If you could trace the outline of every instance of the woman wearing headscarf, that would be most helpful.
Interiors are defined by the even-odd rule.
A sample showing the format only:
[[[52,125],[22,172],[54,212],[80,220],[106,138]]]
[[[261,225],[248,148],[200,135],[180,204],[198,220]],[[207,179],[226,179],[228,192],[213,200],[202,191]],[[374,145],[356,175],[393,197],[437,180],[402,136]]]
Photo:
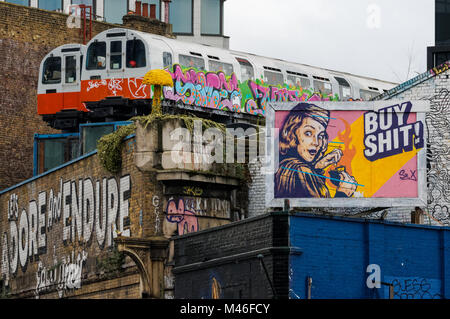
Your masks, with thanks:
[[[337,164],[343,155],[341,149],[336,149],[327,154],[328,138],[326,131],[329,121],[329,111],[308,103],[300,103],[290,111],[281,129],[279,139],[279,149],[280,157],[279,168],[275,176],[275,198],[302,198],[309,197],[326,198],[331,196],[325,181],[324,171],[330,164]],[[351,197],[355,191],[357,184],[354,178],[342,169],[334,175],[341,181],[334,184],[338,187],[334,197]]]

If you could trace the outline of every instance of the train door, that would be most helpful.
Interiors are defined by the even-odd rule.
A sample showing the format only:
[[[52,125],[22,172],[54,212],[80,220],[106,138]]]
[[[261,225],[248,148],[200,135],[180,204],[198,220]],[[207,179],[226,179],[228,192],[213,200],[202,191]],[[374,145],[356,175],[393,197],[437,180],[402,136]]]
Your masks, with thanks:
[[[63,103],[64,109],[80,109],[80,79],[81,55],[79,52],[75,53],[70,51],[65,53],[63,48],[62,53],[62,79]]]

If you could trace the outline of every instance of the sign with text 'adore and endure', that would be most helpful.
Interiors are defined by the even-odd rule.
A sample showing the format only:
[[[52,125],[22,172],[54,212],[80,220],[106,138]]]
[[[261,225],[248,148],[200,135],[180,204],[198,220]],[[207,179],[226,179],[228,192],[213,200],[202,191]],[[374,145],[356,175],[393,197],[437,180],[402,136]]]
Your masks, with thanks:
[[[267,152],[265,161],[270,168],[266,172],[266,202],[269,207],[283,207],[285,199],[289,199],[290,207],[361,207],[426,206],[426,134],[425,115],[429,108],[429,101],[391,101],[273,103],[267,110],[266,127]]]

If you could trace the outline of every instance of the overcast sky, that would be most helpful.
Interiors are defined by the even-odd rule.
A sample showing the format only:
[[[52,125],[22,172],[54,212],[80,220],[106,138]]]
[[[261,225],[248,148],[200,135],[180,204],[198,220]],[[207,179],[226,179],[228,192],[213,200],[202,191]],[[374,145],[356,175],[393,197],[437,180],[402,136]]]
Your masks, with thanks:
[[[230,49],[247,52],[352,73],[400,83],[421,73],[426,71],[426,47],[434,45],[434,0],[226,0],[224,7],[224,34],[230,37]]]

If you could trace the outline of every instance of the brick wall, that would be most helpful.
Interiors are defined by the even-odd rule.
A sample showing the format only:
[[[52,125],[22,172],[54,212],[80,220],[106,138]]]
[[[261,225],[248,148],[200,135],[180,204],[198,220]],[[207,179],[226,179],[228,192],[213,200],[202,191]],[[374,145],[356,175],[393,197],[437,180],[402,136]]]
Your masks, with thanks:
[[[2,257],[1,268],[4,280],[14,297],[34,297],[53,298],[63,293],[65,297],[109,297],[118,298],[126,296],[134,297],[140,294],[139,280],[135,276],[135,265],[128,257],[121,261],[113,240],[121,232],[123,236],[144,237],[155,235],[155,224],[161,224],[163,217],[162,210],[159,215],[147,214],[143,219],[143,212],[154,212],[151,199],[154,195],[162,197],[162,187],[158,185],[151,173],[141,173],[134,164],[134,156],[132,152],[132,143],[127,143],[123,151],[122,171],[114,175],[104,169],[99,162],[97,153],[60,168],[55,171],[25,182],[3,192],[0,197],[0,220]],[[76,275],[65,281],[59,281],[60,275],[69,272],[74,268],[79,267],[80,281],[76,282]],[[49,280],[56,270],[57,281]]]
[[[270,298],[274,297],[269,281],[257,255],[264,255],[263,260],[278,297],[280,298],[287,297],[288,267],[288,251],[281,248],[288,246],[288,232],[287,215],[283,214],[271,213],[226,225],[175,238],[174,270],[175,278],[175,298],[213,298],[215,293],[217,298]]]
[[[0,168],[0,189],[6,188],[32,176],[33,148],[33,133],[47,134],[57,132],[46,125],[37,114],[37,86],[39,67],[42,58],[51,50],[61,45],[69,43],[82,43],[82,37],[78,29],[69,29],[66,24],[67,16],[65,14],[0,2],[0,80],[2,84],[0,91],[0,146],[2,150],[0,160],[3,164]],[[139,17],[127,16],[125,22],[130,24],[122,26],[137,29],[141,31],[156,33],[161,35],[170,34],[171,26],[158,21]],[[117,25],[94,21],[93,26],[93,36],[103,31],[117,26]]]

